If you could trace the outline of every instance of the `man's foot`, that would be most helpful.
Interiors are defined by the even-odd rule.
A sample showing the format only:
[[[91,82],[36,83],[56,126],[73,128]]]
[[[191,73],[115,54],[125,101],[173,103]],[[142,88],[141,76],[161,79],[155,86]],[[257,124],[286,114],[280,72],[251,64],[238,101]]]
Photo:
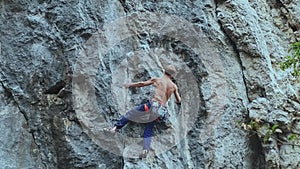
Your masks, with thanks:
[[[116,133],[117,129],[116,125],[115,127],[111,128],[103,128],[104,133],[105,132],[112,133],[112,134]]]
[[[139,158],[146,158],[149,152],[149,150],[146,150],[144,149],[139,156]]]

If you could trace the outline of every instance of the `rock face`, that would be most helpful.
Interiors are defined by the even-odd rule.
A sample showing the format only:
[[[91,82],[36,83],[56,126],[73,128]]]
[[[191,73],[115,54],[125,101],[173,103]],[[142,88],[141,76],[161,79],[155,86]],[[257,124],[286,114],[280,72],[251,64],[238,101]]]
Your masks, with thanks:
[[[290,76],[288,71],[284,72],[279,69],[279,64],[287,54],[289,43],[300,40],[300,2],[280,0],[256,1],[229,0],[225,1],[149,1],[143,2],[131,0],[121,1],[90,0],[86,1],[48,1],[36,0],[29,2],[22,0],[1,1],[0,16],[1,67],[0,86],[0,116],[1,136],[0,163],[3,168],[57,168],[62,169],[83,168],[87,169],[118,168],[282,168],[296,169],[300,167],[299,141],[288,139],[300,133],[300,109],[299,82]],[[173,80],[178,86],[183,100],[181,105],[176,105],[173,96],[168,103],[169,129],[162,122],[155,125],[152,143],[152,150],[146,159],[136,158],[141,149],[143,131],[145,124],[130,123],[115,135],[109,135],[100,129],[112,126],[124,113],[135,105],[143,103],[152,96],[152,87],[126,89],[121,86],[125,83],[148,80],[149,78],[162,75],[162,67],[169,64],[173,65],[179,70]],[[244,130],[238,122],[247,122],[255,118],[261,125],[273,127],[276,123],[281,132],[275,133],[265,143],[263,126],[258,133]]]

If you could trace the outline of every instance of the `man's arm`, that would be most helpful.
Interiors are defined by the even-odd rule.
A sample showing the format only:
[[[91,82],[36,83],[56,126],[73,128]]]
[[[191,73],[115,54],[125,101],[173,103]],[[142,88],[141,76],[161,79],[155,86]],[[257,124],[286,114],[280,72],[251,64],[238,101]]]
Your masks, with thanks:
[[[128,87],[126,88],[131,87],[141,87],[150,85],[154,83],[155,82],[155,78],[153,78],[146,81],[142,82],[131,83],[125,84],[125,87]]]
[[[178,87],[176,86],[175,85],[175,89],[174,93],[176,100],[177,103],[181,103],[181,99],[180,95],[178,91]]]

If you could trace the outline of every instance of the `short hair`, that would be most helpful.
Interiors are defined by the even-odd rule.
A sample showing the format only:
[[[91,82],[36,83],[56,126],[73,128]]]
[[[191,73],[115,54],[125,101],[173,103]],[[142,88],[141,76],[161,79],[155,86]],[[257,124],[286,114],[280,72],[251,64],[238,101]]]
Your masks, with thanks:
[[[173,76],[176,74],[176,70],[174,66],[173,65],[169,65],[165,67],[164,68],[164,73],[172,77]]]

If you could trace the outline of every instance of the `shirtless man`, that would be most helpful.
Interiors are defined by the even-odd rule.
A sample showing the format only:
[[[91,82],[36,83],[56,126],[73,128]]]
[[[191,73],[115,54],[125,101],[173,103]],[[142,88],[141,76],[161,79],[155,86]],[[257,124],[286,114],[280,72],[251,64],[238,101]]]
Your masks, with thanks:
[[[177,86],[172,82],[171,78],[176,72],[174,66],[169,65],[164,70],[164,75],[159,78],[152,78],[149,80],[142,82],[133,83],[125,84],[125,87],[129,88],[130,87],[142,87],[152,85],[154,85],[155,89],[154,92],[154,96],[151,101],[148,101],[148,103],[140,105],[130,110],[117,122],[113,128],[104,130],[114,133],[117,129],[121,129],[124,126],[130,121],[141,116],[145,115],[146,113],[150,113],[150,117],[147,121],[146,127],[144,131],[144,144],[142,153],[140,155],[141,158],[145,158],[150,149],[150,145],[151,141],[153,127],[158,118],[166,112],[166,108],[165,106],[169,98],[174,94],[176,99],[177,103],[181,103],[181,98],[179,94]]]

